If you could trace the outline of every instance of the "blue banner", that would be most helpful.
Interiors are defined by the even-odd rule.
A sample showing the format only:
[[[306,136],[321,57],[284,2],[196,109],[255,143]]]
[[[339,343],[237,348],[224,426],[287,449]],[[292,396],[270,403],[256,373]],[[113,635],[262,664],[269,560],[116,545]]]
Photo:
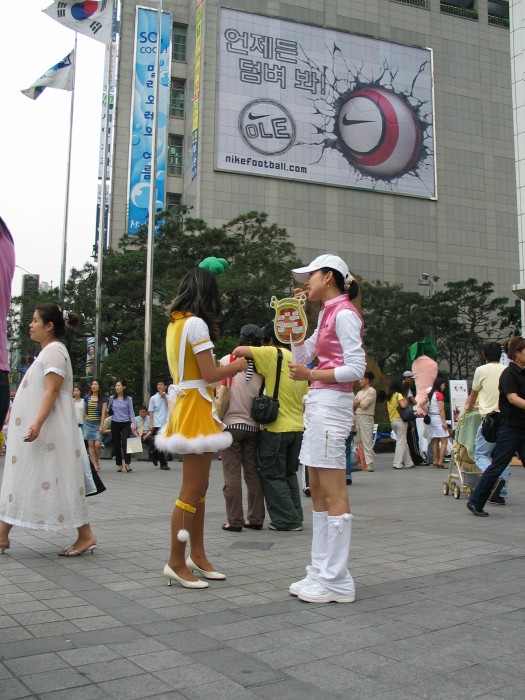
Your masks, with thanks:
[[[152,140],[153,122],[155,115],[154,106],[155,59],[157,39],[157,11],[137,7],[131,134],[128,200],[128,218],[127,233],[136,235],[140,227],[146,223],[148,216],[150,189],[152,179],[151,164],[153,145]],[[162,210],[165,206],[166,162],[167,152],[169,92],[171,57],[171,13],[163,13],[162,23],[160,67],[160,80],[158,100],[158,110],[156,201],[156,210]]]

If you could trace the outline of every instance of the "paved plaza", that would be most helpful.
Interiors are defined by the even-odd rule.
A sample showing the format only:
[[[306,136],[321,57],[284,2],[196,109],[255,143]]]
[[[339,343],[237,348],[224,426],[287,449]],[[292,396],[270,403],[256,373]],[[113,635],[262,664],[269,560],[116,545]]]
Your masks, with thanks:
[[[89,499],[91,521],[99,542],[94,554],[76,558],[58,558],[57,550],[73,541],[75,532],[64,534],[12,529],[11,550],[0,558],[0,699],[45,698],[76,700],[107,698],[326,700],[333,698],[379,698],[393,700],[424,698],[523,698],[525,694],[525,472],[513,468],[507,507],[489,506],[491,518],[475,519],[465,508],[466,498],[443,497],[440,489],[446,473],[429,467],[394,472],[391,455],[377,455],[375,473],[356,473],[350,491],[354,515],[351,568],[358,589],[355,604],[306,604],[287,594],[290,582],[302,578],[311,540],[311,502],[304,497],[305,529],[296,533],[244,530],[241,534],[223,532],[224,512],[221,463],[214,460],[207,504],[207,556],[228,578],[200,592],[169,585],[161,574],[168,555],[170,514],[181,479],[181,463],[175,460],[167,473],[144,461],[134,462],[132,474],[116,473],[108,459],[102,463],[107,492]]]

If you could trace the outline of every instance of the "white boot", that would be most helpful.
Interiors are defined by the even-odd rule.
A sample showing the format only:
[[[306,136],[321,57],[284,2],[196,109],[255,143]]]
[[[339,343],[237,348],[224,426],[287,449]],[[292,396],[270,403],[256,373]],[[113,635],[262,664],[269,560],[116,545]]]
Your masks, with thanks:
[[[327,516],[327,542],[326,555],[321,564],[321,569],[316,581],[310,585],[301,589],[298,593],[298,597],[304,601],[316,603],[338,602],[343,603],[355,602],[355,587],[354,582],[348,570],[348,562],[351,537],[352,515],[345,513],[340,516]]]
[[[312,526],[311,563],[306,566],[306,577],[300,581],[292,583],[289,589],[290,594],[297,596],[301,588],[308,586],[317,581],[320,572],[322,559],[326,556],[327,534],[327,520],[328,514],[326,511],[320,512],[313,511]]]

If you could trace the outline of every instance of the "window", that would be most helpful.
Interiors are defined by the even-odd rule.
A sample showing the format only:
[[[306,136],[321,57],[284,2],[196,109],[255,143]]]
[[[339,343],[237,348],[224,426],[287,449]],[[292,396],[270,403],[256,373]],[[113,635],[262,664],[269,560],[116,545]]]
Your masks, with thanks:
[[[172,34],[172,60],[179,61],[186,61],[186,49],[187,27],[183,25],[174,24]]]
[[[181,194],[173,193],[168,192],[166,196],[166,209],[171,210],[175,209],[181,202]]]
[[[453,14],[466,18],[476,20],[478,19],[478,14],[475,0],[440,0],[440,9],[442,13]]]
[[[430,9],[429,6],[429,0],[393,0],[396,2],[407,4],[414,6],[419,7],[426,9]]]
[[[176,117],[184,117],[185,87],[185,81],[177,78],[172,78],[171,82],[170,103],[170,115]]]
[[[168,175],[175,176],[182,176],[183,154],[183,137],[181,136],[171,134],[169,135],[168,150]]]
[[[509,28],[509,2],[502,0],[488,0],[488,23],[494,25],[505,27]]]

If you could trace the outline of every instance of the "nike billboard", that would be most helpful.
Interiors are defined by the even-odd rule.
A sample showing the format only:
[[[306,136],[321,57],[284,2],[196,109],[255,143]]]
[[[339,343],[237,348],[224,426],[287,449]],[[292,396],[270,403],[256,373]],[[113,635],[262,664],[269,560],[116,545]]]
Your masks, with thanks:
[[[432,53],[430,49],[413,47],[239,11],[220,8],[219,59],[216,119],[216,168],[237,173],[276,177],[436,199],[432,70]]]

